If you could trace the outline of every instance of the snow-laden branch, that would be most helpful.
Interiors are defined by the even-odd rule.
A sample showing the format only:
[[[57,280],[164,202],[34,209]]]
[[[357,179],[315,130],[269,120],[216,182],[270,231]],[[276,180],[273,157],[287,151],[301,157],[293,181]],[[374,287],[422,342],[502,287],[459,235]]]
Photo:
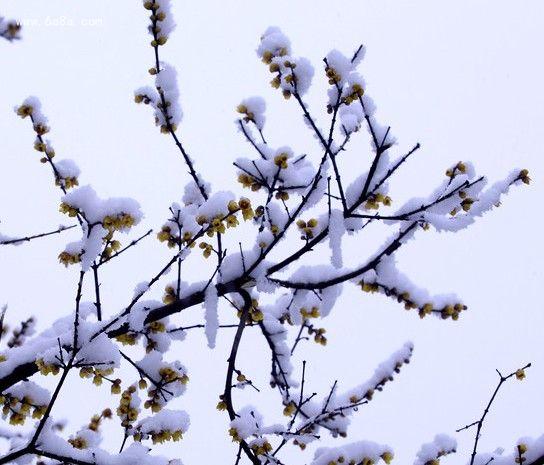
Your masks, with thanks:
[[[317,74],[309,60],[294,54],[290,41],[276,26],[265,30],[256,52],[271,74],[271,84],[299,112],[315,142],[315,153],[298,153],[295,148],[265,136],[266,104],[260,96],[246,98],[237,106],[235,124],[251,153],[233,161],[238,182],[247,195],[213,188],[199,172],[178,132],[183,116],[175,68],[160,58],[175,25],[170,0],[144,0],[154,64],[149,69],[153,85],[135,90],[135,101],[152,107],[157,127],[172,140],[188,172],[188,182],[178,201],[171,204],[156,239],[173,251],[169,259],[144,282],[137,285],[129,302],[112,314],[100,290],[101,268],[151,235],[151,229],[122,245],[120,235],[132,232],[144,218],[137,200],[126,198],[103,198],[89,185],[79,186],[80,170],[72,160],[58,160],[48,133],[51,129],[37,98],[31,96],[15,109],[18,115],[31,121],[40,162],[49,167],[61,195],[59,211],[78,222],[82,238],[66,245],[58,256],[61,263],[76,270],[74,310],[37,335],[33,335],[34,322],[22,322],[0,354],[0,390],[4,413],[14,427],[29,421],[35,424],[26,433],[0,432],[11,443],[0,463],[27,463],[34,455],[75,465],[130,464],[159,465],[176,462],[149,454],[146,444],[181,440],[190,424],[188,412],[170,409],[170,402],[185,393],[190,374],[180,360],[170,360],[172,341],[183,341],[188,329],[204,329],[209,348],[214,348],[219,328],[234,328],[225,371],[225,383],[216,408],[228,414],[230,438],[237,443],[236,465],[244,457],[253,464],[283,464],[280,453],[292,444],[303,450],[327,431],[335,438],[347,436],[350,415],[372,400],[412,357],[412,343],[407,343],[378,366],[369,380],[340,392],[341,380],[332,380],[328,393],[307,393],[305,361],[300,374],[290,359],[310,339],[323,346],[328,345],[324,320],[331,315],[345,283],[353,283],[366,292],[383,294],[424,315],[431,314],[456,321],[467,306],[454,294],[434,295],[400,272],[395,263],[395,254],[419,229],[457,232],[499,204],[512,185],[531,182],[527,170],[513,170],[505,179],[486,188],[487,178],[478,174],[470,162],[460,161],[446,169],[446,178],[426,197],[409,199],[392,211],[394,176],[420,148],[420,144],[394,155],[396,141],[389,126],[380,125],[375,116],[375,107],[358,67],[364,56],[363,45],[347,56],[335,49],[325,55],[320,77],[329,83],[325,109],[330,118],[324,128],[305,98]],[[279,391],[286,424],[269,424],[256,407],[236,405],[234,393],[249,386],[263,396],[262,385],[254,382],[250,367],[242,367],[238,355],[246,327],[253,327],[262,334],[262,343],[270,357],[270,386]],[[58,432],[51,412],[71,372],[78,370],[81,378],[98,386],[106,384],[119,399],[65,439]],[[365,440],[316,450],[312,465],[389,463],[393,458],[393,448]],[[345,269],[342,242],[347,233],[363,241],[365,229],[379,222],[394,231],[387,240],[354,268]],[[544,444],[539,438],[518,443],[515,457],[483,456],[474,449],[470,465],[498,461],[542,465]],[[342,171],[337,158],[348,156],[351,140],[366,130],[371,154],[366,172],[350,176]],[[455,451],[455,440],[439,434],[432,443],[422,446],[415,464],[436,465],[441,457]],[[116,414],[123,434],[119,450],[111,454],[101,446],[103,422]],[[180,328],[170,319],[176,314],[201,305],[204,323]],[[305,266],[305,257],[326,240],[331,254],[318,266]],[[16,239],[0,236],[0,244],[18,243],[62,232],[73,227]],[[211,260],[207,274],[197,278],[188,260]],[[52,393],[39,385],[36,374],[57,377]],[[164,283],[163,301],[145,300],[148,291]],[[123,379],[116,377],[121,363],[129,365],[131,374]],[[245,238],[235,232],[243,222],[254,231]],[[228,310],[236,312],[236,324],[221,324]],[[296,267],[287,279],[274,276],[289,266]],[[485,414],[469,426],[476,426],[478,439]],[[130,346],[142,347],[146,355],[135,356]],[[0,33],[13,34],[1,19]],[[90,297],[84,284],[92,279]],[[165,281],[173,268],[177,277]]]

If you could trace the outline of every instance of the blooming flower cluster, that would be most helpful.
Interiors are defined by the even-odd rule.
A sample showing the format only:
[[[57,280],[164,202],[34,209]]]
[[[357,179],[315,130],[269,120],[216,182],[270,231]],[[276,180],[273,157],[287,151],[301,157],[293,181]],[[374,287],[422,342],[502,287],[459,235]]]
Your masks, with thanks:
[[[187,430],[189,426],[189,417],[184,411],[175,411],[164,409],[152,417],[149,417],[141,421],[136,428],[135,439],[139,441],[146,438],[151,437],[153,444],[162,443],[165,441],[179,441]]]
[[[80,171],[76,164],[72,160],[68,159],[57,161],[52,161],[55,156],[55,152],[49,140],[44,139],[44,135],[50,131],[47,119],[41,110],[41,104],[36,97],[29,97],[19,106],[15,107],[15,112],[23,119],[28,117],[31,120],[36,137],[34,144],[34,149],[43,155],[39,161],[52,167],[55,178],[55,184],[65,190],[79,185],[78,178]]]
[[[308,60],[304,58],[299,58],[292,56],[290,41],[282,32],[279,28],[271,27],[266,30],[261,39],[257,52],[264,64],[268,65],[270,73],[275,75],[271,82],[272,87],[282,90],[283,95],[287,100],[294,93],[302,95],[309,89],[314,72],[313,68]]]
[[[32,382],[25,383],[17,385],[3,392],[0,396],[0,403],[2,406],[2,418],[9,418],[10,425],[24,425],[26,418],[41,419],[45,413],[48,404],[50,400],[49,391]]]

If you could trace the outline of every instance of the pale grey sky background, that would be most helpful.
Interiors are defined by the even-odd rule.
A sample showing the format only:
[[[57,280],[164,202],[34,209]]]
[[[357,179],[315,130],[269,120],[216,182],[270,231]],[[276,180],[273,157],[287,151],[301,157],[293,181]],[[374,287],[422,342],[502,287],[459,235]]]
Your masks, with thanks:
[[[534,363],[524,383],[510,382],[501,392],[483,432],[480,450],[511,449],[519,436],[542,434],[544,376],[541,219],[544,171],[541,142],[544,113],[542,47],[544,36],[544,3],[538,0],[518,2],[502,1],[297,1],[253,2],[239,1],[174,2],[177,27],[161,57],[177,67],[184,118],[179,132],[199,168],[216,188],[233,188],[235,175],[231,160],[250,151],[233,124],[235,107],[244,96],[261,95],[268,101],[266,135],[274,146],[290,144],[297,153],[317,154],[319,148],[304,126],[298,108],[269,87],[269,73],[253,53],[260,35],[270,25],[278,25],[292,39],[294,54],[308,57],[316,67],[315,85],[306,100],[323,126],[326,83],[321,71],[321,58],[333,47],[350,54],[361,41],[368,51],[361,68],[382,123],[391,125],[399,143],[393,153],[402,153],[419,141],[424,147],[391,184],[391,194],[397,205],[410,195],[426,195],[441,181],[445,168],[459,160],[472,160],[481,174],[497,180],[514,167],[528,167],[535,182],[528,188],[515,188],[499,208],[460,234],[421,233],[398,253],[398,266],[417,283],[436,293],[456,291],[470,307],[459,322],[420,319],[384,297],[363,295],[348,284],[336,309],[322,324],[328,329],[329,347],[305,344],[295,361],[308,360],[309,389],[324,394],[336,378],[344,389],[366,380],[378,363],[407,340],[415,342],[414,362],[354,418],[347,441],[366,439],[393,445],[400,463],[410,463],[420,445],[442,431],[457,436],[461,456],[448,459],[450,463],[465,463],[474,432],[454,433],[455,429],[478,418],[497,380],[495,368],[508,372],[530,361]],[[133,104],[133,89],[150,82],[146,70],[153,64],[145,13],[139,1],[0,0],[0,13],[26,21],[22,42],[0,44],[0,200],[0,232],[12,235],[41,232],[66,221],[57,211],[59,199],[48,169],[39,163],[29,123],[16,117],[11,109],[28,95],[39,96],[52,127],[50,137],[59,157],[74,158],[82,170],[81,184],[91,183],[100,195],[132,196],[141,203],[146,217],[139,230],[161,227],[171,201],[179,200],[187,175],[173,142],[155,129],[149,109]],[[214,352],[206,348],[203,334],[194,333],[172,353],[188,367],[191,381],[187,394],[174,403],[191,413],[192,427],[180,446],[159,449],[188,463],[224,463],[234,459],[235,449],[226,436],[227,418],[214,410],[221,391],[231,333],[223,333]],[[55,259],[65,243],[77,236],[67,234],[15,248],[0,248],[0,303],[9,303],[8,321],[36,314],[41,328],[72,309],[78,271],[60,266]],[[152,238],[104,272],[103,289],[106,316],[113,314],[131,299],[134,284],[149,278],[171,255]],[[267,388],[269,357],[261,337],[248,334],[240,360],[264,392],[259,397],[248,391],[237,394],[236,404],[257,403],[272,424],[280,411],[278,395]],[[75,377],[55,414],[70,418],[70,429],[77,430],[96,410],[111,405],[107,386],[101,393]],[[341,167],[348,175],[366,167],[371,159],[366,132],[357,135]],[[382,241],[384,230],[378,229],[358,241],[346,242],[347,265],[358,263]],[[183,273],[186,280],[206,278],[203,260],[195,259]],[[202,320],[202,309],[195,308],[175,318],[180,324]],[[295,451],[284,456],[287,464],[310,463],[311,454],[302,457]],[[315,250],[311,263],[328,262],[327,246]],[[106,442],[116,448],[121,439],[113,428]]]

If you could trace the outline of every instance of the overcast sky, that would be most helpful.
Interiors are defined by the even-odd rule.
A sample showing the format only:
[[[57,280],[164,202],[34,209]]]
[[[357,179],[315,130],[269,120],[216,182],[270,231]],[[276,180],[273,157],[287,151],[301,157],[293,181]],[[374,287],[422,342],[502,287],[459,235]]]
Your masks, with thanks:
[[[544,5],[543,1],[459,0],[454,2],[369,0],[334,2],[317,0],[260,2],[216,1],[174,2],[177,27],[161,57],[178,68],[184,118],[179,132],[197,165],[216,189],[237,189],[232,159],[251,152],[234,127],[234,108],[244,96],[263,95],[268,103],[266,134],[273,146],[291,145],[296,153],[319,154],[319,146],[307,131],[294,101],[285,102],[268,84],[269,75],[254,53],[260,34],[270,25],[280,26],[292,40],[294,54],[308,57],[316,66],[315,85],[306,99],[320,124],[327,123],[324,108],[326,85],[321,69],[321,58],[334,47],[349,54],[362,42],[368,51],[361,68],[383,124],[390,124],[398,142],[393,153],[400,154],[419,142],[424,147],[391,184],[391,195],[398,206],[411,195],[426,195],[440,182],[447,167],[459,160],[471,160],[492,182],[516,167],[530,169],[533,185],[513,190],[501,207],[459,234],[421,233],[397,254],[399,268],[432,293],[456,292],[470,307],[458,322],[420,319],[384,297],[364,295],[348,284],[336,308],[324,322],[330,341],[326,349],[307,342],[294,361],[308,360],[309,389],[325,394],[336,378],[343,389],[364,381],[380,361],[408,340],[415,342],[414,360],[386,390],[354,417],[348,440],[368,439],[392,445],[401,463],[410,463],[419,447],[441,431],[457,436],[462,457],[449,459],[450,463],[465,462],[474,432],[455,434],[454,430],[478,418],[498,379],[495,368],[507,373],[528,362],[535,363],[524,383],[511,382],[502,390],[482,433],[481,450],[511,449],[519,436],[542,434],[544,374],[542,280],[542,209],[544,169],[541,138],[544,115],[542,48],[544,41]],[[179,199],[188,176],[172,141],[156,131],[149,109],[133,104],[133,89],[151,83],[146,70],[153,64],[146,28],[147,16],[139,1],[0,0],[0,14],[24,20],[23,41],[13,43],[0,42],[0,232],[13,235],[41,232],[66,221],[58,212],[59,197],[47,168],[39,163],[29,122],[18,119],[11,109],[29,95],[39,96],[52,128],[50,136],[58,156],[75,159],[82,170],[81,184],[91,183],[101,196],[132,196],[140,202],[146,217],[139,230],[161,227],[171,202]],[[78,271],[60,266],[56,258],[65,243],[77,236],[68,234],[17,247],[0,249],[0,303],[9,303],[9,322],[36,314],[41,329],[72,309]],[[231,332],[222,334],[214,352],[206,348],[204,335],[195,333],[172,353],[188,367],[191,381],[187,394],[174,403],[191,413],[192,427],[180,447],[163,450],[188,464],[229,462],[236,452],[226,436],[227,416],[214,411],[224,374]],[[113,314],[129,301],[135,284],[151,277],[170,256],[153,238],[104,272],[103,289],[106,316]],[[237,394],[238,406],[250,400],[266,413],[279,411],[279,396],[267,388],[269,358],[261,337],[247,334],[240,358],[264,392],[259,397],[247,392]],[[103,394],[76,378],[68,385],[69,393],[54,413],[70,419],[74,431],[98,409],[111,405],[106,387]],[[367,134],[362,130],[341,162],[346,176],[366,168],[372,158]],[[383,241],[383,228],[346,243],[347,266],[359,263]],[[183,272],[186,280],[207,278],[205,264],[198,258]],[[329,262],[327,246],[314,251],[310,263]],[[194,308],[176,322],[202,321],[202,310]],[[295,452],[290,464],[309,463]],[[115,448],[121,439],[112,434],[107,441]]]

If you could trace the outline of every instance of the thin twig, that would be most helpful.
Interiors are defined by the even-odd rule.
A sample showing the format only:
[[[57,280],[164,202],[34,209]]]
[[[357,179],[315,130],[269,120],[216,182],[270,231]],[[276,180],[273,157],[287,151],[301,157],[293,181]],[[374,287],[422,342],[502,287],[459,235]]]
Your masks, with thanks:
[[[44,233],[13,239],[1,240],[0,245],[14,245],[23,242],[29,242],[34,239],[45,237],[56,234],[59,234],[64,231],[69,230],[76,227],[78,225],[72,225],[68,226],[61,226],[55,230]]]

